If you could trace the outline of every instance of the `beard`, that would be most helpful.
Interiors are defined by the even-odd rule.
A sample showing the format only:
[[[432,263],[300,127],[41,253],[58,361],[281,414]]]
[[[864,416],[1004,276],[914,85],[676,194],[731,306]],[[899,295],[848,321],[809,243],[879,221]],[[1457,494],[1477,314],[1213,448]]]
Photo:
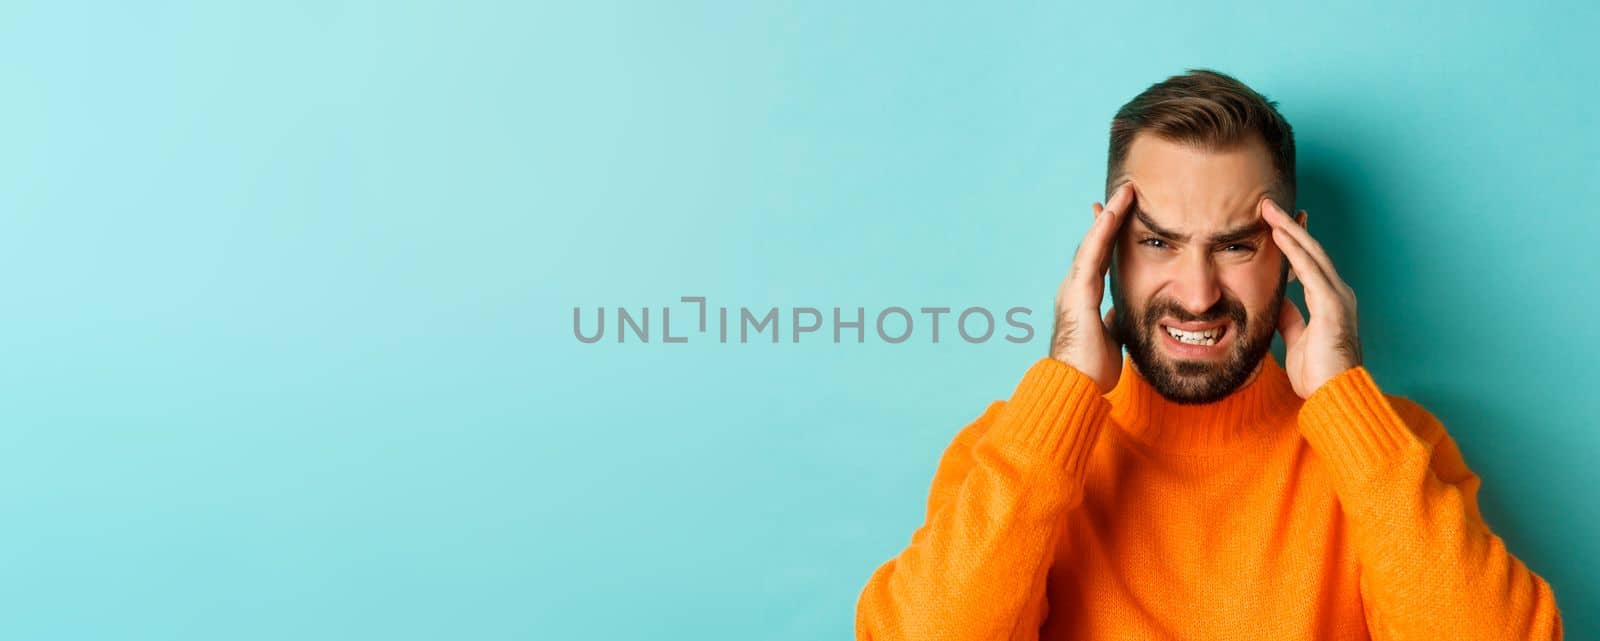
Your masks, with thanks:
[[[1198,315],[1190,313],[1174,300],[1154,297],[1142,308],[1130,304],[1124,295],[1114,266],[1110,271],[1112,300],[1116,311],[1113,326],[1116,336],[1126,347],[1140,374],[1167,400],[1181,404],[1200,404],[1213,402],[1228,396],[1247,382],[1269,351],[1276,328],[1277,311],[1284,296],[1287,279],[1287,265],[1280,272],[1280,280],[1267,309],[1252,312],[1225,291],[1211,308]],[[1174,358],[1165,354],[1157,344],[1162,339],[1160,321],[1164,316],[1182,322],[1212,322],[1226,319],[1233,322],[1227,331],[1236,332],[1235,340],[1220,362]]]

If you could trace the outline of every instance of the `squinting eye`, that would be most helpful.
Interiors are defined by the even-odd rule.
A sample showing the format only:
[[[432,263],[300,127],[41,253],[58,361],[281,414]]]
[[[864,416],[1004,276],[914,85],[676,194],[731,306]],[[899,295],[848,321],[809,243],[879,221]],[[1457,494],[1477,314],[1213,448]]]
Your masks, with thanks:
[[[1166,247],[1164,241],[1154,238],[1147,238],[1140,241],[1140,244],[1143,244],[1158,248]]]
[[[1224,248],[1225,251],[1238,252],[1246,252],[1255,250],[1253,246],[1242,244],[1230,244]]]

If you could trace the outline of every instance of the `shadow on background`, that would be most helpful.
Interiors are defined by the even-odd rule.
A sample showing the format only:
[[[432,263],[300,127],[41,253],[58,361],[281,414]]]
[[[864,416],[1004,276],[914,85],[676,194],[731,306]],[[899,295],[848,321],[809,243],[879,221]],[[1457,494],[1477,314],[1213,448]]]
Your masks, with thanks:
[[[1451,215],[1426,204],[1470,201],[1470,195],[1399,190],[1377,168],[1452,152],[1448,149],[1365,148],[1350,135],[1300,136],[1298,208],[1309,211],[1308,228],[1329,252],[1342,277],[1356,290],[1366,363],[1385,392],[1411,398],[1433,413],[1457,442],[1468,465],[1482,480],[1478,498],[1483,515],[1511,553],[1553,585],[1569,637],[1586,638],[1600,626],[1589,607],[1600,593],[1590,568],[1594,567],[1592,497],[1579,488],[1594,487],[1591,469],[1581,456],[1585,448],[1572,430],[1593,424],[1582,412],[1586,390],[1570,381],[1552,380],[1548,364],[1576,358],[1560,351],[1563,342],[1579,339],[1579,330],[1537,310],[1573,305],[1571,300],[1549,300],[1554,289],[1521,286],[1562,277],[1525,264],[1506,264],[1494,247],[1480,240],[1495,234],[1454,232]],[[1351,112],[1325,115],[1341,130],[1350,124]],[[1289,296],[1306,311],[1303,288],[1291,283]],[[1274,354],[1283,359],[1282,337],[1275,337]],[[1297,122],[1313,122],[1324,115],[1298,116]],[[1438,179],[1426,188],[1437,189],[1451,181]],[[1515,222],[1517,211],[1501,218]]]

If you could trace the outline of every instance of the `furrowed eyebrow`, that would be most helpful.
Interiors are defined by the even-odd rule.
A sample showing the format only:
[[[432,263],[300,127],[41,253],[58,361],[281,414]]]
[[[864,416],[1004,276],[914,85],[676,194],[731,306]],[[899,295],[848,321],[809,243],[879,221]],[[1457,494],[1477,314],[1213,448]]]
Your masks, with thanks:
[[[1265,232],[1269,226],[1264,220],[1258,219],[1253,222],[1244,226],[1214,234],[1210,238],[1211,244],[1223,244],[1236,242],[1257,236]],[[1165,229],[1158,224],[1141,209],[1135,207],[1133,214],[1136,219],[1153,233],[1164,238],[1181,242],[1187,242],[1192,237],[1188,234],[1182,234]]]
[[[1135,207],[1133,213],[1135,218],[1152,232],[1157,235],[1165,238],[1182,242],[1188,241],[1190,236],[1186,234],[1180,234],[1163,228],[1147,215],[1141,208]]]

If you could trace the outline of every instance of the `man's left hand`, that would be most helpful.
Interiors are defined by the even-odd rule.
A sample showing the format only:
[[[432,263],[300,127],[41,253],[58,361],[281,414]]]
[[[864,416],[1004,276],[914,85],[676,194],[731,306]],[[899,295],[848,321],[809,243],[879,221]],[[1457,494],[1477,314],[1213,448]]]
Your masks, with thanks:
[[[1362,364],[1361,347],[1357,329],[1356,297],[1353,291],[1338,275],[1331,260],[1318,241],[1269,198],[1263,198],[1259,205],[1263,218],[1272,228],[1273,240],[1287,257],[1298,279],[1302,282],[1310,319],[1309,324],[1292,301],[1285,297],[1279,313],[1278,330],[1283,334],[1286,350],[1285,369],[1296,395],[1308,399],[1315,390],[1340,373]]]

